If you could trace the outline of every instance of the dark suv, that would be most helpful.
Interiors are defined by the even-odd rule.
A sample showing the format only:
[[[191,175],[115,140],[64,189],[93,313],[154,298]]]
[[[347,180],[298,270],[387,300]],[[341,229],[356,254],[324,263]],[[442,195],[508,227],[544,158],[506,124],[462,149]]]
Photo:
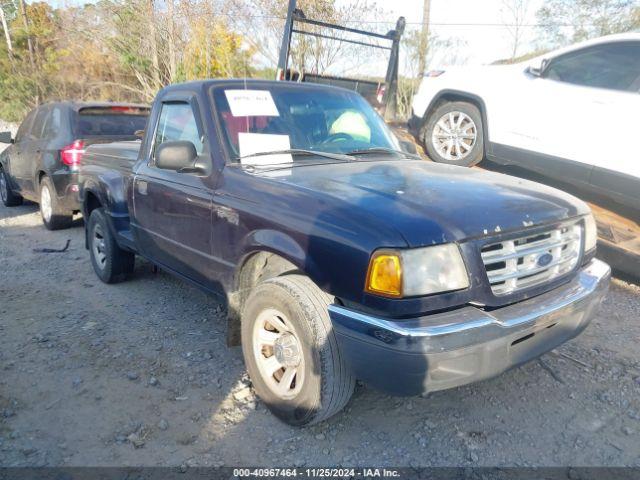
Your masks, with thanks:
[[[51,230],[67,228],[71,225],[73,213],[80,211],[77,196],[77,171],[85,149],[89,144],[108,142],[116,140],[135,140],[137,132],[144,130],[149,112],[149,106],[134,104],[60,102],[43,105],[30,112],[20,126],[14,140],[9,132],[0,133],[0,143],[12,143],[0,156],[0,195],[5,206],[21,205],[23,198],[38,202],[45,227]]]

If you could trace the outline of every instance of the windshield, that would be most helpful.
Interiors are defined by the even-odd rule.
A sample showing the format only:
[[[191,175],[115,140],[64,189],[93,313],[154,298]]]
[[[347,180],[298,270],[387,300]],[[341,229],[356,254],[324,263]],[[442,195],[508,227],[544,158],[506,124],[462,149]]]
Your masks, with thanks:
[[[259,158],[261,163],[284,163],[292,161],[291,154],[272,155],[267,158],[254,156],[259,153],[298,150],[342,154],[375,148],[399,150],[398,141],[381,118],[361,96],[353,92],[312,87],[290,86],[283,82],[282,86],[257,87],[242,89],[235,87],[218,87],[213,90],[213,95],[222,129],[232,158],[236,159],[251,156],[251,164]],[[298,155],[293,151],[294,160],[307,161],[314,155]]]

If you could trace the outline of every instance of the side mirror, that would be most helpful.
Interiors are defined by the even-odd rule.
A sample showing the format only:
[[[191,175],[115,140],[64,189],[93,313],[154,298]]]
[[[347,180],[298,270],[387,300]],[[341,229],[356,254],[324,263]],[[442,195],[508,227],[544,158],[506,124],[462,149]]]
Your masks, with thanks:
[[[7,131],[3,132],[0,132],[0,143],[10,144],[13,143],[13,140],[11,132]]]
[[[190,141],[173,141],[162,143],[157,149],[155,161],[155,166],[161,169],[172,170],[183,173],[194,173],[199,169],[196,165],[196,160],[198,156],[195,146]]]
[[[400,145],[403,151],[410,154],[417,155],[418,153],[416,146],[413,142],[406,140],[400,140]]]
[[[142,139],[144,136],[145,130],[137,130],[134,132],[134,136],[139,139]]]
[[[548,64],[548,60],[546,59],[542,59],[539,65],[532,65],[527,68],[527,73],[528,73],[533,76],[537,77],[541,77],[544,72],[545,71]]]

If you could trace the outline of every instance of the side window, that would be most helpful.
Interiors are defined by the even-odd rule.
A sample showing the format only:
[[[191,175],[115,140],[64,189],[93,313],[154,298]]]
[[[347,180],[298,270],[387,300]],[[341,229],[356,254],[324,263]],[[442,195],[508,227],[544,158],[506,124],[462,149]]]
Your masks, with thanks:
[[[172,102],[163,104],[154,140],[154,153],[162,143],[172,141],[189,141],[193,143],[199,155],[203,153],[203,136],[197,124],[194,112],[191,105],[186,102]]]
[[[47,117],[42,134],[42,137],[47,139],[54,138],[59,133],[61,121],[61,113],[60,108],[56,107],[51,110],[51,114]]]
[[[17,143],[24,139],[27,134],[29,133],[31,124],[36,113],[36,110],[29,112],[29,113],[19,127],[16,134],[15,141]]]
[[[640,42],[621,42],[620,43],[591,47],[579,52],[568,54],[553,61],[545,72],[544,76],[550,79],[578,85],[621,91],[635,91],[633,86],[636,80],[640,75]]]
[[[42,134],[45,122],[48,116],[49,110],[46,108],[41,108],[37,110],[37,112],[31,130],[31,137],[38,139],[42,138]]]

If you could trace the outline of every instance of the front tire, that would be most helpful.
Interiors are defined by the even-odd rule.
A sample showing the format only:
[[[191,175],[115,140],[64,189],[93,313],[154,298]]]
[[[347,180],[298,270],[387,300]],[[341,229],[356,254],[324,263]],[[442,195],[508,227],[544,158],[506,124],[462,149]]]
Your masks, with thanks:
[[[256,392],[275,416],[289,424],[297,426],[314,424],[323,421],[343,409],[354,391],[355,380],[338,345],[326,307],[333,301],[309,279],[301,275],[288,275],[268,280],[254,288],[246,302],[242,316],[242,347],[246,366]]]
[[[10,185],[9,179],[3,168],[0,168],[0,197],[2,200],[4,206],[9,207],[18,206],[23,203],[23,197],[15,193],[11,190]]]
[[[135,263],[135,255],[131,252],[125,251],[118,246],[112,234],[108,224],[106,216],[102,208],[97,208],[91,212],[87,228],[88,242],[92,265],[97,276],[105,283],[116,283],[125,279],[129,274],[133,272]]]
[[[57,230],[69,228],[72,224],[73,216],[72,212],[64,210],[59,204],[55,188],[50,178],[45,176],[40,183],[40,199],[39,204],[41,216],[45,227],[49,230]]]
[[[484,136],[482,119],[479,109],[470,102],[447,102],[438,107],[429,117],[421,132],[420,136],[429,158],[435,162],[468,167],[475,165],[484,159]]]

